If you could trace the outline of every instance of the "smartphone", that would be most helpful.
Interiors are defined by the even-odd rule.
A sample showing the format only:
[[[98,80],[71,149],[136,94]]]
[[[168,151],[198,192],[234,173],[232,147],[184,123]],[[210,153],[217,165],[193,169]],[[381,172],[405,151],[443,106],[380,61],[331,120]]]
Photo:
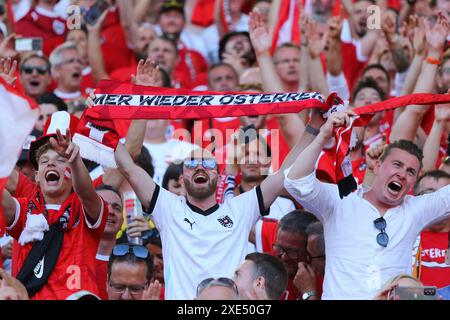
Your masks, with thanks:
[[[109,5],[105,0],[97,0],[86,12],[84,15],[84,19],[88,24],[93,25],[95,24],[104,11],[108,9]]]
[[[42,51],[43,45],[43,39],[41,38],[19,38],[15,39],[15,50],[19,52],[35,51],[37,52]]]
[[[437,300],[437,287],[431,286],[425,286],[421,287],[394,287],[393,298],[395,300]]]

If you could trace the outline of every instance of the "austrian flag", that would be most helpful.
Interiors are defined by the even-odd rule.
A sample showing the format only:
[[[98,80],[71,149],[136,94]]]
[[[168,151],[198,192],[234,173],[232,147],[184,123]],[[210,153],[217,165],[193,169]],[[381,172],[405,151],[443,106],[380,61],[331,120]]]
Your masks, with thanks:
[[[13,170],[21,152],[23,144],[30,133],[38,117],[39,112],[37,106],[34,102],[5,82],[0,77],[0,105],[1,109],[0,124],[0,200],[2,196],[3,189]],[[4,221],[2,206],[0,204],[0,235],[3,233]]]

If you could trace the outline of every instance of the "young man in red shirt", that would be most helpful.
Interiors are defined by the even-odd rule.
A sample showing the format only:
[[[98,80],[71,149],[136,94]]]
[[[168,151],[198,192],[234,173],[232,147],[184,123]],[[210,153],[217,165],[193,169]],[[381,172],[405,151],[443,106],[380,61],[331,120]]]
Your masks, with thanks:
[[[24,283],[31,298],[36,300],[63,299],[80,290],[86,290],[98,295],[98,290],[95,278],[95,257],[100,239],[108,216],[107,207],[102,199],[96,193],[88,172],[81,159],[78,146],[71,142],[70,132],[75,128],[74,117],[65,112],[56,112],[52,117],[46,130],[46,134],[31,144],[29,156],[31,161],[36,168],[38,185],[34,196],[25,198],[13,198],[8,191],[4,190],[2,204],[8,233],[20,243],[17,261],[18,273],[17,278]],[[64,131],[66,135],[62,135],[60,130]]]

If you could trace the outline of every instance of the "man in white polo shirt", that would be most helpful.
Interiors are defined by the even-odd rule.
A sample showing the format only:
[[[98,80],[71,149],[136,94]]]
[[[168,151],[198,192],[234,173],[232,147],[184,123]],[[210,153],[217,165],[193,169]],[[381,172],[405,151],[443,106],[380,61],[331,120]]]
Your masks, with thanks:
[[[164,261],[165,299],[195,299],[197,285],[204,279],[212,277],[232,277],[236,268],[243,262],[247,253],[247,243],[250,230],[261,215],[265,215],[267,210],[283,189],[284,169],[268,177],[258,186],[247,192],[226,201],[222,205],[217,204],[215,194],[218,178],[217,161],[207,150],[197,149],[184,159],[183,170],[180,180],[187,192],[187,198],[173,194],[158,186],[142,169],[135,165],[124,146],[119,144],[115,153],[116,160],[120,171],[130,183],[144,206],[151,215],[161,236]],[[295,147],[292,154],[299,153]],[[297,156],[287,157],[294,160]]]
[[[450,186],[446,186],[435,192],[416,197],[406,195],[414,185],[422,165],[422,151],[410,141],[401,140],[390,144],[378,161],[374,170],[376,176],[372,188],[365,193],[360,189],[344,198],[340,199],[337,185],[319,182],[315,174],[315,164],[323,147],[333,134],[333,128],[349,124],[349,117],[353,112],[334,113],[322,128],[314,141],[301,153],[292,167],[285,171],[285,188],[298,202],[320,219],[324,226],[326,249],[326,267],[322,299],[372,299],[377,291],[391,277],[402,273],[411,274],[411,251],[418,233],[427,225],[445,217],[450,211]]]

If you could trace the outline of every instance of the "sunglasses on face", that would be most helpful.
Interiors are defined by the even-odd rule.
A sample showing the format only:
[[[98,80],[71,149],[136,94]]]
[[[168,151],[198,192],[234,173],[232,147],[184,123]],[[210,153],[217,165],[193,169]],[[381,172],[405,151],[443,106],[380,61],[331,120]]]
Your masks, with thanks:
[[[22,65],[21,71],[26,74],[30,75],[32,74],[35,69],[39,75],[45,75],[48,71],[47,67],[45,66],[36,66],[24,65],[23,67]]]
[[[379,245],[385,247],[387,247],[387,245],[389,241],[389,237],[387,233],[385,233],[385,229],[387,225],[386,220],[382,217],[375,219],[374,221],[374,225],[376,229],[380,230],[380,233],[377,235],[376,240]]]
[[[197,298],[201,293],[202,291],[209,287],[213,285],[219,285],[230,288],[237,294],[235,295],[239,295],[239,291],[235,282],[231,279],[225,277],[222,277],[218,278],[208,278],[201,281],[197,288]]]
[[[126,255],[128,254],[132,254],[137,258],[146,260],[149,256],[149,253],[147,248],[143,246],[139,245],[120,244],[115,246],[112,252],[113,255],[117,257],[121,257]]]
[[[197,168],[201,161],[202,166],[206,169],[212,170],[217,168],[217,163],[216,159],[212,158],[206,158],[202,159],[190,158],[192,159],[188,159],[184,160],[184,166],[188,169],[193,169]]]

